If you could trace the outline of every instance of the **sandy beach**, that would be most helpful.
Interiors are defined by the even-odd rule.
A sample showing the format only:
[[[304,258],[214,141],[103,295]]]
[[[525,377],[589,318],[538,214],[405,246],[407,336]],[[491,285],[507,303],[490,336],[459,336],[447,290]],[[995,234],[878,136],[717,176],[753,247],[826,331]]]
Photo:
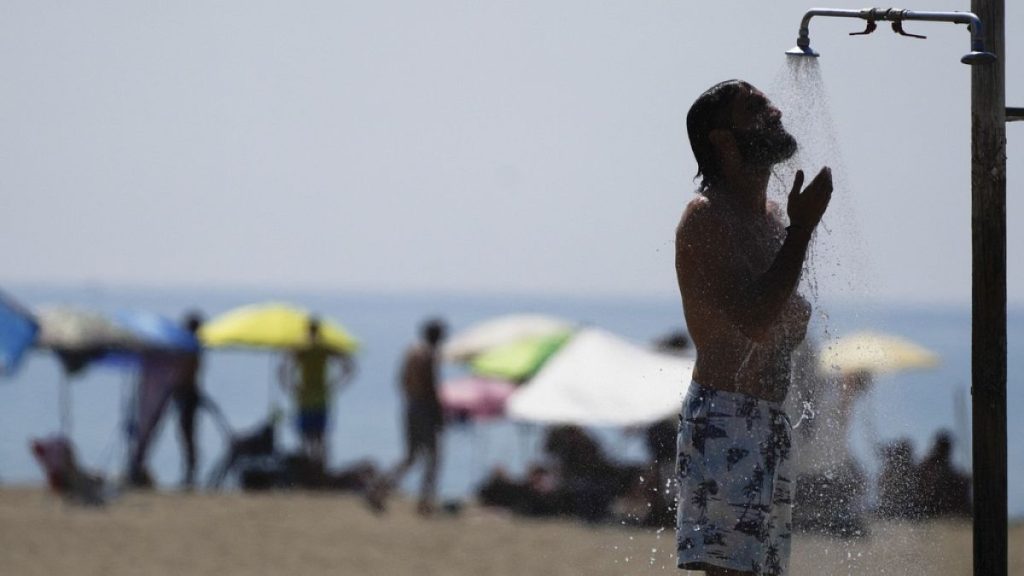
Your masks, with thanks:
[[[603,575],[675,573],[673,532],[610,526],[593,527],[561,521],[527,521],[470,505],[457,515],[425,520],[414,514],[412,504],[396,500],[387,514],[375,517],[357,497],[315,493],[219,494],[131,493],[104,508],[94,509],[71,506],[40,489],[6,488],[0,491],[0,573],[7,575],[89,575],[188,574],[233,575],[322,574],[511,575],[516,574]],[[925,524],[874,524],[869,537],[847,541],[804,535],[795,539],[791,574],[882,574],[967,575],[971,574],[971,529],[967,523],[938,522]],[[1024,572],[1024,525],[1011,526],[1010,574]]]

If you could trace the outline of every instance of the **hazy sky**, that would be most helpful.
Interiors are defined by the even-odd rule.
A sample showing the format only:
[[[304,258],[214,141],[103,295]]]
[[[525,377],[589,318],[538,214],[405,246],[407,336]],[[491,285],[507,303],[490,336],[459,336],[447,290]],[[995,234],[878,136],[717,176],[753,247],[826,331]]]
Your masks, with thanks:
[[[7,0],[0,5],[0,242],[0,284],[57,283],[517,292],[674,296],[673,234],[682,206],[693,196],[695,167],[685,133],[685,113],[697,94],[719,80],[740,76],[768,90],[782,68],[807,2],[715,2],[699,12],[687,0],[341,1],[68,2]],[[846,166],[841,210],[827,216],[856,233],[835,253],[841,263],[848,245],[857,289],[877,298],[968,302],[970,292],[970,72],[959,60],[970,44],[965,26],[909,22],[907,30],[929,35],[926,41],[896,37],[883,24],[872,37],[848,37],[862,21],[816,19],[811,28],[838,140],[836,164]],[[1024,304],[1024,208],[1019,193],[1024,172],[1024,123],[1008,124],[1009,300]],[[1007,2],[1007,61],[1012,69],[1024,60],[1024,3]],[[1007,104],[1024,107],[1024,74],[1007,72]],[[933,0],[903,5],[918,10],[969,10],[969,2]]]

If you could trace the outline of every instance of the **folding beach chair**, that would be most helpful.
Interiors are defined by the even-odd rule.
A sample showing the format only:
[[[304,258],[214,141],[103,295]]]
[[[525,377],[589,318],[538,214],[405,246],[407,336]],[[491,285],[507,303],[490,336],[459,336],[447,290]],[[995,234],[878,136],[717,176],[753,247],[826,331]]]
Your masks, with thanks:
[[[96,506],[105,504],[111,496],[102,476],[82,468],[78,465],[73,446],[69,439],[61,435],[56,435],[43,439],[34,439],[30,441],[30,450],[45,472],[49,488],[70,502]]]

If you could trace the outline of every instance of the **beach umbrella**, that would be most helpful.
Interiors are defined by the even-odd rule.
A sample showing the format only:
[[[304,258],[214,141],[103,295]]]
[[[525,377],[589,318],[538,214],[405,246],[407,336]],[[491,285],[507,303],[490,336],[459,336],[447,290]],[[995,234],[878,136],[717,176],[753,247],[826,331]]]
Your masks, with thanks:
[[[937,354],[918,344],[896,335],[866,331],[841,337],[819,353],[818,366],[822,372],[835,371],[846,374],[861,372],[867,372],[873,374],[890,373],[909,370],[935,368],[940,362]]]
[[[147,348],[160,350],[189,352],[198,350],[200,346],[199,339],[179,322],[155,313],[143,311],[125,311],[115,315],[114,319],[121,326],[129,330],[137,336]]]
[[[295,349],[308,345],[308,324],[312,313],[299,307],[283,303],[263,303],[236,308],[212,319],[200,328],[199,336],[202,343],[212,347],[248,347],[278,349]],[[343,326],[327,318],[320,318],[320,343],[339,354],[348,355],[358,350],[358,342]]]
[[[444,382],[439,389],[439,400],[445,412],[450,418],[460,421],[468,420],[472,421],[485,420],[504,416],[506,399],[516,390],[516,385],[510,381],[469,376]]]
[[[99,357],[98,361],[107,364],[133,366],[142,361],[143,353],[163,352],[167,353],[194,352],[199,350],[201,346],[197,337],[179,323],[159,314],[145,311],[123,311],[114,315],[113,320],[118,326],[131,332],[139,340],[140,345],[133,349],[121,349],[109,351]]]
[[[31,346],[35,339],[38,331],[38,326],[31,313],[4,294],[0,292],[0,375],[10,375],[16,370],[25,351]]]
[[[38,347],[50,349],[57,355],[63,368],[63,376],[59,387],[60,425],[63,435],[70,437],[71,416],[71,405],[69,377],[78,373],[91,363],[107,354],[114,352],[135,352],[144,348],[145,344],[142,338],[100,313],[64,306],[38,308],[36,314],[39,330],[36,343]]]
[[[494,318],[474,325],[451,336],[442,348],[442,355],[447,361],[466,362],[475,356],[493,348],[513,343],[525,339],[563,333],[573,328],[573,324],[560,318],[538,314],[511,314]]]
[[[39,327],[36,343],[38,347],[50,349],[58,355],[67,374],[74,374],[86,367],[89,363],[107,353],[114,351],[136,351],[145,348],[145,341],[141,337],[107,317],[99,313],[65,306],[41,307],[37,310],[36,317]]]
[[[586,328],[579,331],[526,383],[516,390],[506,403],[506,416],[516,420],[547,424],[572,424],[586,426],[633,426],[650,424],[678,413],[682,398],[689,384],[696,357],[657,352],[630,343],[609,332],[594,328]]]
[[[495,347],[481,353],[472,358],[469,363],[470,370],[476,375],[520,382],[527,380],[537,372],[543,364],[565,344],[573,335],[573,330],[563,330],[540,336],[528,337]]]

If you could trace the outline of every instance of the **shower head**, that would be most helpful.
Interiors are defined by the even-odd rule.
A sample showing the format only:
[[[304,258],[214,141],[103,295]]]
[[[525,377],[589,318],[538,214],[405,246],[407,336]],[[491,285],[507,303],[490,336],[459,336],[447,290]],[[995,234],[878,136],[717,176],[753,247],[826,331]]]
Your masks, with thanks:
[[[802,57],[819,57],[819,53],[818,53],[809,47],[794,46],[794,47],[786,51],[787,56]]]
[[[787,55],[801,57],[817,57],[820,55],[810,47],[809,32],[809,28],[801,25],[797,41],[797,45],[785,52]]]

